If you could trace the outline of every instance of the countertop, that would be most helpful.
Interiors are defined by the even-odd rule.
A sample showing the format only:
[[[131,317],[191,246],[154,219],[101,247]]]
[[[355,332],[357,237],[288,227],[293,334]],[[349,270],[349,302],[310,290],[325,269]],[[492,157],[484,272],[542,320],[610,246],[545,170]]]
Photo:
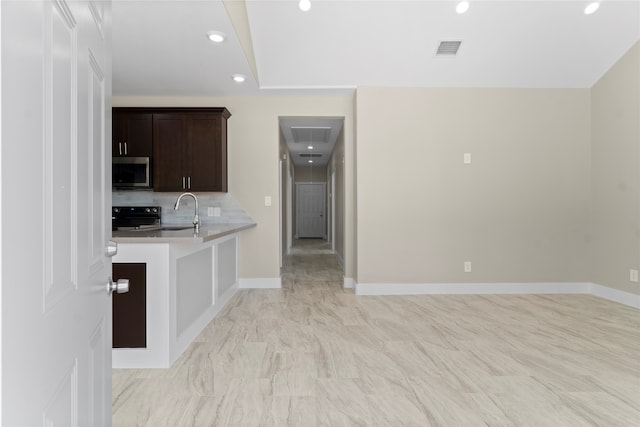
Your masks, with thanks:
[[[231,234],[257,226],[255,223],[229,223],[227,224],[213,224],[201,225],[198,233],[196,235],[192,228],[181,230],[161,230],[155,229],[120,231],[112,231],[112,238],[115,242],[122,243],[167,243],[190,244],[198,244],[203,243]],[[163,226],[168,227],[176,226],[176,224],[163,224]]]

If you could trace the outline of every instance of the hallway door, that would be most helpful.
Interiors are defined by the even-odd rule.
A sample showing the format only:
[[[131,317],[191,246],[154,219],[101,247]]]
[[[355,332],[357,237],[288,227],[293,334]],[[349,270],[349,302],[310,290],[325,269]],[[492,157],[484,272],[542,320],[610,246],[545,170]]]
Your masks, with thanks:
[[[326,217],[325,210],[325,183],[296,183],[297,195],[297,222],[298,238],[325,238]]]

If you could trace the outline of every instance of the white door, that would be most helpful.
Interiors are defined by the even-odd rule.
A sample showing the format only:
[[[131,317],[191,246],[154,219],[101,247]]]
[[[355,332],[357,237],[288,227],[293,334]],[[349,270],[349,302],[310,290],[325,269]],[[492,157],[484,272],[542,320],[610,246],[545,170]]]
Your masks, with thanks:
[[[298,238],[325,238],[325,183],[296,183],[297,193],[297,214]]]
[[[2,426],[101,426],[111,424],[111,298],[106,291],[112,264],[104,253],[110,234],[110,151],[111,117],[110,2],[63,0],[24,1],[3,1],[0,6],[1,28],[1,143],[2,341]]]

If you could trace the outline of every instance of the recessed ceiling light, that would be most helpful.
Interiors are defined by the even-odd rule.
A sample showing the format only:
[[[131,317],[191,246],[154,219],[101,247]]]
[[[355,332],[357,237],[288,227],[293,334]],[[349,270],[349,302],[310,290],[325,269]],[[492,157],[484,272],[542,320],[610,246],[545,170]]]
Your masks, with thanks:
[[[311,1],[309,0],[300,0],[299,5],[300,10],[305,11],[305,12],[310,10],[311,6]]]
[[[600,3],[598,2],[592,2],[585,7],[584,12],[587,15],[593,14],[595,12],[599,9]]]
[[[313,146],[311,145],[310,144],[307,148],[310,150],[313,150]]]
[[[308,160],[308,163],[313,163],[313,160]]]
[[[226,37],[224,33],[217,31],[211,31],[207,32],[207,37],[212,41],[216,43],[220,43],[224,41]]]
[[[469,7],[469,2],[467,1],[462,1],[458,3],[456,7],[456,11],[458,14],[462,14],[468,11]]]
[[[235,82],[240,83],[245,82],[246,78],[246,76],[239,74],[235,74],[231,76],[233,77],[232,78]]]

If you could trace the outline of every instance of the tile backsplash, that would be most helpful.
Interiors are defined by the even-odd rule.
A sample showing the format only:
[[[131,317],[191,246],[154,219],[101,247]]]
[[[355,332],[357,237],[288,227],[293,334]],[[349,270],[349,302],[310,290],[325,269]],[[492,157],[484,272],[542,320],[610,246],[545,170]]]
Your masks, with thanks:
[[[112,194],[112,206],[162,206],[161,221],[165,224],[178,224],[192,221],[194,213],[194,200],[190,197],[184,197],[181,201],[179,211],[172,209],[180,193],[159,193],[151,191],[118,191],[114,190]],[[233,223],[240,223],[255,222],[229,193],[197,193],[200,224]],[[208,216],[208,207],[219,208],[221,216]]]

